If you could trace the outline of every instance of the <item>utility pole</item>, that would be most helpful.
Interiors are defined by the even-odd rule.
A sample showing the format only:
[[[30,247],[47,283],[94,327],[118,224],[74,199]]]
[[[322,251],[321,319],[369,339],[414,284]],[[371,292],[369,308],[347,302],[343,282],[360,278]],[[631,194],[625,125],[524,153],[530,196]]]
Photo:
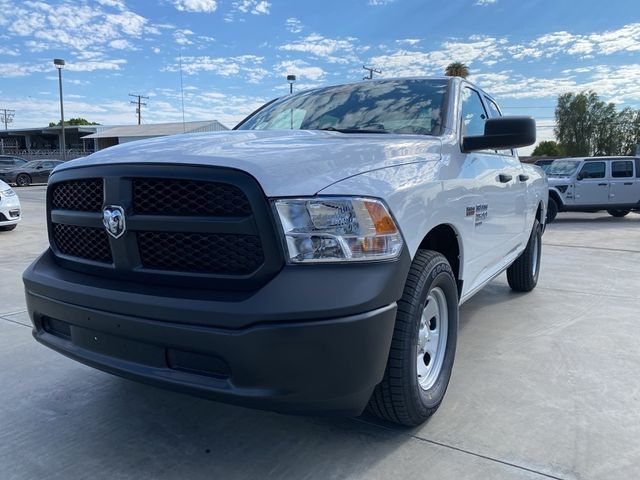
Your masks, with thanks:
[[[369,72],[367,73],[369,74],[364,77],[363,76],[363,80],[369,80],[373,79],[373,74],[375,73],[380,74],[382,73],[381,70],[378,70],[374,68],[370,67],[363,66],[363,70],[364,69]]]
[[[0,109],[0,111],[1,115],[0,120],[5,126],[5,130],[8,130],[8,124],[13,122],[13,119],[15,115],[15,110],[4,109]]]
[[[143,106],[147,106],[147,104],[141,101],[144,99],[149,99],[149,97],[133,94],[129,94],[130,97],[136,98],[136,100],[133,100],[129,102],[132,104],[137,105],[136,110],[137,117],[138,121],[138,125],[142,124],[141,123],[141,107]]]

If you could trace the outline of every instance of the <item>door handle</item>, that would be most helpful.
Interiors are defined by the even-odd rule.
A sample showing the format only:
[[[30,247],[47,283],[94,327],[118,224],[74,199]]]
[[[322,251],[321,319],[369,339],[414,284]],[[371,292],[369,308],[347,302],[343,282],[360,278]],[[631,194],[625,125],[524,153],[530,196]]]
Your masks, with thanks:
[[[511,181],[513,177],[511,175],[505,174],[500,174],[498,178],[500,183],[507,183]]]
[[[598,186],[606,186],[609,184],[605,183],[599,183]]]
[[[519,180],[522,182],[525,182],[529,180],[529,176],[524,174],[520,174],[519,176]]]
[[[633,185],[633,183],[631,182],[625,182],[624,185],[629,186]]]

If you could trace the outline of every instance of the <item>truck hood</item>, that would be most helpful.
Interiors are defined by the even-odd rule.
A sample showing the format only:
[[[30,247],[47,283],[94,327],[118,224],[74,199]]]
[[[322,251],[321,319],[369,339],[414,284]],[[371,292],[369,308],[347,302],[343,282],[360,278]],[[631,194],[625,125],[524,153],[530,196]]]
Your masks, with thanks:
[[[56,171],[106,164],[168,164],[230,167],[248,172],[260,183],[267,196],[313,195],[330,185],[346,178],[373,170],[404,164],[439,160],[441,152],[441,140],[436,137],[412,135],[378,134],[346,134],[335,132],[295,130],[279,131],[238,130],[200,134],[184,134],[126,143],[106,149],[81,159],[70,161],[56,168]]]

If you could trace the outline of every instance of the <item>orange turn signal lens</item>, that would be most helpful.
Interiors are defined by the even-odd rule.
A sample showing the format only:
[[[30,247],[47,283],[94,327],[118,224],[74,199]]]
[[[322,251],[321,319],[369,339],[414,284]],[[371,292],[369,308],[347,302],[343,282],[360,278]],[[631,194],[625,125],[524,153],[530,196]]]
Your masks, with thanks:
[[[365,199],[364,204],[373,222],[377,235],[392,234],[397,233],[397,228],[393,220],[382,203],[366,201]]]

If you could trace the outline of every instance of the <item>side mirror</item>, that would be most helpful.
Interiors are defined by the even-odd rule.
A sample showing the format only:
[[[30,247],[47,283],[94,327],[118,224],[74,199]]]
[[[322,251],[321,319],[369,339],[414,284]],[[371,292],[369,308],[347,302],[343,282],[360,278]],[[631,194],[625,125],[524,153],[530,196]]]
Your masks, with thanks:
[[[588,173],[584,171],[580,171],[577,176],[577,180],[582,180],[586,178],[588,178]]]
[[[536,142],[536,124],[534,119],[530,117],[511,116],[488,119],[485,123],[484,135],[480,136],[467,136],[463,137],[463,143],[462,147],[464,152],[491,149],[497,150],[523,147],[531,145]]]

